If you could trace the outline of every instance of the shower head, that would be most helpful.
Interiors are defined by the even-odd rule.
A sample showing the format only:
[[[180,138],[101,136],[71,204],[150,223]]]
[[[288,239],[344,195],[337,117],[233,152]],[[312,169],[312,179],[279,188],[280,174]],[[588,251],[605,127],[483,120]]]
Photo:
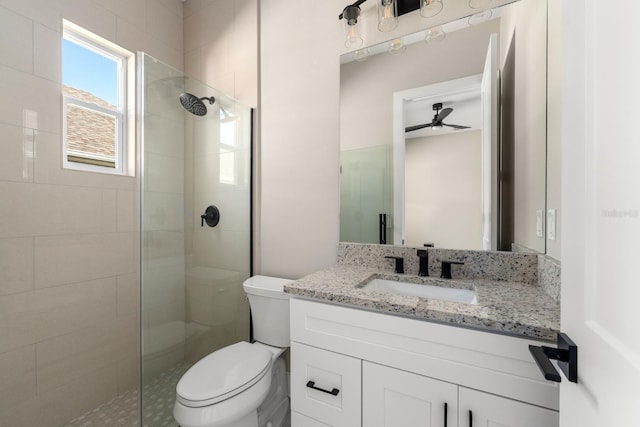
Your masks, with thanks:
[[[179,98],[182,105],[186,110],[195,115],[199,116],[203,116],[207,113],[207,109],[203,101],[204,100],[208,100],[210,104],[214,104],[215,100],[214,96],[210,97],[205,97],[199,98],[193,94],[187,93],[182,93]]]

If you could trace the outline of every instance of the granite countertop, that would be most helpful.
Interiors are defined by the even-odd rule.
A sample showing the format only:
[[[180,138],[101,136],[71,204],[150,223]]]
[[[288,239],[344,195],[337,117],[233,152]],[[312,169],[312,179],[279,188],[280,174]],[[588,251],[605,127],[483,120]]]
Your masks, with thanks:
[[[468,327],[485,331],[513,335],[520,337],[547,341],[555,343],[560,324],[560,305],[546,293],[541,286],[526,283],[471,279],[456,279],[448,280],[431,277],[425,278],[410,274],[396,275],[368,268],[339,265],[328,269],[317,272],[285,285],[285,292],[300,297],[330,303],[344,305],[457,326]],[[478,302],[476,305],[392,294],[387,292],[362,289],[363,285],[374,277],[416,283],[424,283],[438,286],[457,287],[475,290]]]

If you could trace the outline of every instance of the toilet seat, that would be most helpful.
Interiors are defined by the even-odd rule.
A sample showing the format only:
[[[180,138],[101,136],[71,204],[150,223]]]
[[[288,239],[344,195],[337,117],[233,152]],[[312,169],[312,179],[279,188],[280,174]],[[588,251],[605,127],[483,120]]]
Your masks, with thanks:
[[[252,345],[246,342],[238,342],[215,352],[205,357],[190,368],[179,381],[176,388],[177,401],[185,406],[195,408],[207,406],[224,401],[250,388],[262,379],[271,367],[273,353],[263,346]]]

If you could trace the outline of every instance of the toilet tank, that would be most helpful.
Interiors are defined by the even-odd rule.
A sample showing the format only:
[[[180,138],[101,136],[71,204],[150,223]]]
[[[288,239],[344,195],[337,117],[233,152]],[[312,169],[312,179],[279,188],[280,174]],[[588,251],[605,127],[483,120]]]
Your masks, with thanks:
[[[283,288],[285,284],[292,281],[287,279],[264,276],[253,276],[245,281],[243,286],[249,300],[251,310],[254,339],[261,343],[278,347],[289,347],[290,343],[289,320],[289,294],[284,293]]]

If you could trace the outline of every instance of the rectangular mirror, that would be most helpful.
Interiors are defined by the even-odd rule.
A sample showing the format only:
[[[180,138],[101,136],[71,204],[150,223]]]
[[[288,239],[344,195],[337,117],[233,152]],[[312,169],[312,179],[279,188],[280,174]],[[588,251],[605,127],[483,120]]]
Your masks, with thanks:
[[[521,0],[492,9],[484,17],[470,16],[341,56],[340,115],[341,187],[340,240],[344,242],[377,243],[417,246],[427,244],[442,248],[467,249],[545,251],[544,225],[546,172],[546,80],[547,3],[539,0]]]

